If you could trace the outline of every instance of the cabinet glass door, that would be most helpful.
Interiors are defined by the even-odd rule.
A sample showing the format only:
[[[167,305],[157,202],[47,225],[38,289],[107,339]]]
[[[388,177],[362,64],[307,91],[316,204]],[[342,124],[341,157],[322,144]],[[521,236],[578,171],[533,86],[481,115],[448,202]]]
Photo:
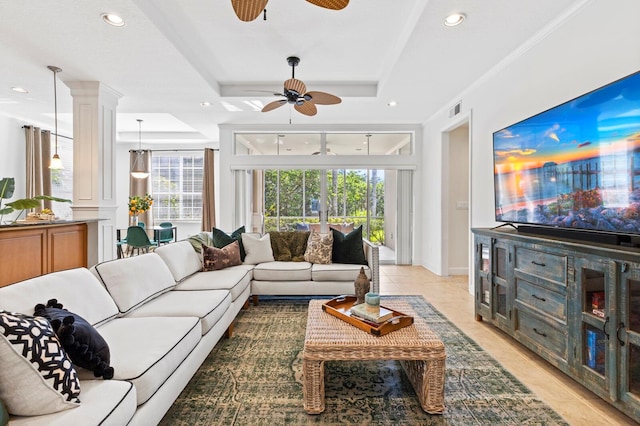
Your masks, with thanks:
[[[511,325],[511,303],[509,299],[509,279],[508,275],[511,268],[507,266],[511,258],[509,251],[509,245],[499,242],[495,242],[493,246],[493,275],[492,280],[494,287],[494,316],[497,321],[507,326]]]
[[[615,332],[615,310],[612,305],[615,298],[615,262],[589,258],[581,258],[576,261],[578,298],[579,304],[578,345],[580,349],[576,359],[578,366],[579,374],[586,380],[599,387],[602,394],[609,395],[610,399],[615,400],[615,368],[616,357],[615,336],[611,334]]]
[[[475,305],[476,309],[476,320],[480,321],[483,318],[490,320],[492,318],[491,311],[491,267],[492,263],[491,258],[491,238],[476,236],[475,242],[475,247],[476,251],[475,256],[476,272],[475,283],[476,301]]]
[[[640,265],[636,264],[632,266],[625,264],[623,270],[630,268],[622,280],[620,313],[621,317],[616,327],[616,340],[620,346],[621,356],[620,374],[621,378],[621,398],[627,403],[640,407]]]

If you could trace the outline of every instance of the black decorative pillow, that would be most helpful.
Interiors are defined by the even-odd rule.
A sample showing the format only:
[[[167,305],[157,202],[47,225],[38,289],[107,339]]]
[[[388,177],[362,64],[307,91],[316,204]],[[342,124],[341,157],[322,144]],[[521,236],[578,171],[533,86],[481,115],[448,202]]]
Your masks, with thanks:
[[[246,227],[242,226],[231,233],[230,235],[223,231],[214,227],[212,230],[212,234],[213,246],[217,248],[223,248],[235,241],[238,241],[240,248],[240,252],[241,260],[244,261],[246,254],[242,242],[241,234],[245,233],[245,228]]]
[[[63,347],[75,365],[92,371],[95,377],[101,377],[105,379],[113,379],[114,369],[110,365],[110,353],[108,345],[104,339],[95,328],[80,316],[65,309],[54,299],[50,299],[46,306],[42,304],[36,305],[34,315],[43,317],[49,320]]]
[[[80,383],[76,372],[71,361],[60,344],[48,320],[41,318],[0,310],[0,397],[10,414],[21,416],[30,416],[48,414],[79,406]]]
[[[346,235],[339,231],[332,228],[331,231],[333,235],[332,260],[333,263],[351,264],[359,264],[366,265],[367,263],[364,252],[362,236],[362,224]]]

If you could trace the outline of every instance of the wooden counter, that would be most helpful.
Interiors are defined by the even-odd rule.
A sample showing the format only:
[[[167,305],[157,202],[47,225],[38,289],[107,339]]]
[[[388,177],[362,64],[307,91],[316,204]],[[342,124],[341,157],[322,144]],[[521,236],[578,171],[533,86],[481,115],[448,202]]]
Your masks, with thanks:
[[[38,224],[17,224],[13,226],[0,226],[0,287],[20,281],[52,272],[80,267],[87,267],[87,223],[82,221],[62,221],[57,222]]]

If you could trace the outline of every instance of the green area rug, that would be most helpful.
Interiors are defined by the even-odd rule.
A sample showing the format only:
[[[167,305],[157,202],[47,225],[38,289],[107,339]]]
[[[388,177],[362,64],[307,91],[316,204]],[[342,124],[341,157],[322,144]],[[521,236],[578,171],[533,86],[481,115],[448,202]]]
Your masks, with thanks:
[[[413,307],[416,313],[424,318],[445,344],[447,356],[446,364],[445,411],[443,415],[430,415],[423,412],[412,387],[397,361],[351,362],[326,362],[325,372],[326,411],[319,415],[307,415],[303,409],[303,398],[301,369],[308,299],[300,298],[261,300],[260,305],[239,313],[232,339],[224,339],[219,342],[161,422],[165,425],[298,425],[306,424],[419,425],[566,425],[563,419],[502,367],[489,355],[420,296],[403,296]]]

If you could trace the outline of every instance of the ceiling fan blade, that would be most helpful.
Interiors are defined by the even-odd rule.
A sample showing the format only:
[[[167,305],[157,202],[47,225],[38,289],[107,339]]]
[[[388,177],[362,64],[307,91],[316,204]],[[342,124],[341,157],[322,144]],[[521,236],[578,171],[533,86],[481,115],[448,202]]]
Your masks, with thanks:
[[[287,103],[287,101],[283,99],[284,100],[279,100],[273,101],[265,105],[261,111],[263,112],[267,112],[275,109]]]
[[[304,94],[311,96],[312,101],[314,104],[325,105],[330,105],[337,104],[341,103],[341,98],[331,94],[323,92],[317,91],[311,91]]]
[[[294,108],[299,112],[305,115],[309,116],[313,116],[317,114],[317,109],[313,102],[303,102],[302,104],[298,105],[299,104],[294,105]]]
[[[305,93],[306,91],[306,85],[300,80],[293,78],[289,79],[284,82],[284,88],[287,90],[291,91],[295,91],[299,94],[301,95]]]
[[[231,0],[232,5],[235,12],[238,18],[243,21],[247,22],[255,20],[262,12],[265,8],[268,0]]]
[[[340,10],[344,8],[349,4],[349,0],[307,0],[308,2],[321,7],[328,9],[336,10]]]

